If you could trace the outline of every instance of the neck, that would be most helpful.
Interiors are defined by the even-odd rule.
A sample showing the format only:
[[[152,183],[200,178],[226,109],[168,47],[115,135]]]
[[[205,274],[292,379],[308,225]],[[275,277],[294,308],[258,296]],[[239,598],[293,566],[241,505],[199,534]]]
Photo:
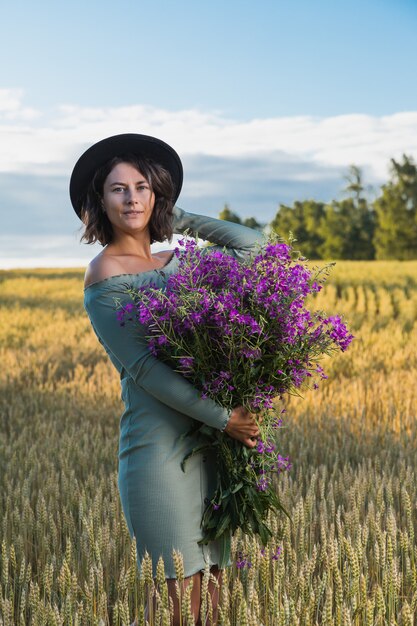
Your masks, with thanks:
[[[130,255],[150,260],[152,257],[150,243],[150,234],[148,229],[137,234],[129,234],[122,232],[117,232],[114,234],[114,238],[111,244],[109,244],[113,253],[121,255]]]

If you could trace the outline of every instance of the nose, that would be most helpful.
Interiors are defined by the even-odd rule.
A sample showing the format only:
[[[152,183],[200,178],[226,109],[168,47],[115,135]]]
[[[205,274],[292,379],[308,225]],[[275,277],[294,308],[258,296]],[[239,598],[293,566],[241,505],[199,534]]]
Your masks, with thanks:
[[[131,188],[127,188],[126,191],[126,200],[129,205],[136,204],[137,200],[137,192],[135,188],[129,189]]]

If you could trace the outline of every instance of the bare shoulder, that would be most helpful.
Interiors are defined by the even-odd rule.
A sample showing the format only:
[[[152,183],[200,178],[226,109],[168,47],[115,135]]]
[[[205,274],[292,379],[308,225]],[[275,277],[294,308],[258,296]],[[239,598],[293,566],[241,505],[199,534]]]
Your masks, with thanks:
[[[101,252],[95,257],[92,260],[89,264],[86,269],[84,280],[84,286],[86,287],[92,284],[118,274],[123,273],[123,267],[120,261],[117,257],[110,255],[106,255]]]
[[[170,260],[173,256],[174,252],[171,250],[164,250],[156,253],[152,255],[152,260],[145,260],[135,255],[120,255],[109,253],[102,251],[90,262],[85,272],[84,287],[85,287],[116,275],[132,273],[136,274],[151,270],[163,268]]]

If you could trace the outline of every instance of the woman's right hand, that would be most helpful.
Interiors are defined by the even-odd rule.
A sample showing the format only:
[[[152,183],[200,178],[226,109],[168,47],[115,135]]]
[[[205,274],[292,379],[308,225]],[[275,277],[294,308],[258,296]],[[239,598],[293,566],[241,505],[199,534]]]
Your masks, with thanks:
[[[243,407],[239,406],[233,409],[228,422],[224,430],[230,437],[238,440],[249,448],[254,448],[257,443],[257,438],[259,435],[259,429],[253,414]]]

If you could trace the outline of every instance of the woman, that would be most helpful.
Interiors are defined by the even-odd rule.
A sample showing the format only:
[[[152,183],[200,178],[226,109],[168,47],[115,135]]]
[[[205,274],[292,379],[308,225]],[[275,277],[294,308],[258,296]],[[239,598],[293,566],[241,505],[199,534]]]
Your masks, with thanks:
[[[120,374],[122,393],[125,408],[120,421],[119,466],[118,483],[122,505],[131,537],[136,536],[138,564],[146,551],[151,555],[154,569],[160,556],[164,559],[168,588],[175,607],[174,624],[179,623],[179,609],[175,589],[175,569],[172,557],[173,549],[180,551],[184,557],[185,585],[193,580],[192,609],[198,624],[202,570],[209,564],[215,577],[220,580],[218,545],[214,542],[204,547],[198,543],[202,536],[200,524],[203,511],[215,488],[215,458],[209,455],[194,455],[187,464],[185,474],[180,468],[181,461],[194,446],[193,437],[185,437],[194,419],[220,429],[249,447],[255,447],[258,429],[252,415],[241,407],[234,408],[230,413],[210,399],[202,399],[199,392],[184,378],[150,354],[144,337],[132,326],[120,327],[116,320],[115,301],[127,302],[126,288],[153,285],[163,289],[170,274],[176,271],[179,259],[170,251],[151,253],[151,243],[172,238],[172,234],[190,231],[226,249],[227,253],[241,259],[252,251],[261,238],[259,233],[243,226],[185,212],[174,205],[182,186],[182,164],[176,152],[164,142],[145,135],[125,134],[111,137],[96,143],[83,154],[75,165],[70,182],[70,194],[73,207],[85,225],[84,238],[88,244],[98,240],[105,248],[90,262],[85,275],[85,307],[96,335]],[[213,588],[214,606],[218,602]]]

